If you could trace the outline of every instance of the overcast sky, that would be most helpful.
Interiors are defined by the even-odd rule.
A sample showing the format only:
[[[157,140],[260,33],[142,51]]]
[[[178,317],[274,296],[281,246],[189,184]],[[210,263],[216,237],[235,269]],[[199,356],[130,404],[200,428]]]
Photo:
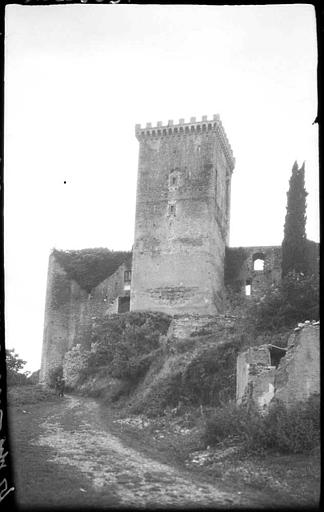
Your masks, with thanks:
[[[317,60],[315,14],[311,5],[244,6],[187,6],[81,5],[30,6],[7,5],[6,9],[5,100],[5,211],[6,346],[15,348],[28,363],[26,369],[34,370],[40,367],[48,257],[52,248],[67,249],[102,247],[118,250],[130,250],[133,243],[138,153],[138,143],[134,134],[134,124],[139,123],[186,119],[219,113],[236,159],[232,182],[231,231],[230,242],[232,246],[281,244],[289,178],[294,161],[306,162],[306,187],[308,192],[307,229],[308,238],[318,241],[318,126],[312,124],[317,114],[316,66]]]

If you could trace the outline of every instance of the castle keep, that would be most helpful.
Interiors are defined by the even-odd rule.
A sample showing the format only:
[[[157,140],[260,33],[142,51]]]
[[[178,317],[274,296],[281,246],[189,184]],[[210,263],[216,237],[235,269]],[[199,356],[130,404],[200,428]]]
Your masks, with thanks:
[[[144,129],[136,124],[136,136],[140,144],[139,157],[135,230],[135,239],[133,251],[132,280],[130,310],[149,310],[162,311],[170,314],[189,313],[213,314],[221,310],[224,276],[224,253],[229,234],[230,191],[232,173],[235,161],[219,117],[215,114],[210,121],[205,115],[200,122],[193,117],[188,124],[182,118],[176,126],[171,120],[166,127],[159,123],[153,128],[149,122]]]

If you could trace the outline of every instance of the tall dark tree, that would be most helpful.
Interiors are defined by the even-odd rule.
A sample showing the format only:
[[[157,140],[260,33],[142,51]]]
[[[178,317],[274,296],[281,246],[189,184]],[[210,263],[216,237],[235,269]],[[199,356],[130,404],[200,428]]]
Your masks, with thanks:
[[[292,169],[292,173],[289,184],[289,190],[287,193],[287,211],[285,219],[284,234],[284,238],[282,244],[282,277],[286,276],[289,272],[293,271],[306,274],[308,266],[307,261],[306,221],[306,199],[307,193],[305,189],[305,164],[299,169],[296,161]]]

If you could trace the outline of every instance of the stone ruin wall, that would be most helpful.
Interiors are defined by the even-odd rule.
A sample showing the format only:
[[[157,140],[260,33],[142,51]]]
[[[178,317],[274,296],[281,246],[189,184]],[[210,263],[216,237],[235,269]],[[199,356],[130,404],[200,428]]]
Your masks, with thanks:
[[[281,246],[251,246],[242,248],[246,251],[247,257],[242,266],[236,279],[236,289],[243,295],[245,295],[245,287],[250,281],[251,285],[251,296],[260,298],[271,286],[279,283],[281,279]],[[254,270],[254,262],[259,255],[264,262],[263,270]]]
[[[253,400],[262,410],[266,410],[269,405],[274,398],[280,400],[288,407],[292,406],[298,402],[306,400],[311,394],[320,392],[320,349],[319,322],[307,322],[297,327],[289,337],[287,349],[281,349],[281,353],[278,358],[279,348],[269,344],[251,347],[238,355],[237,361],[236,384],[236,396],[238,404],[246,400]],[[275,357],[272,352],[276,352]]]
[[[124,272],[131,269],[128,263],[122,264],[114,273],[94,288],[89,293],[80,287],[76,281],[70,278],[52,254],[49,260],[46,299],[45,314],[40,381],[44,383],[48,381],[49,372],[62,364],[65,353],[77,343],[85,344],[90,343],[89,336],[93,322],[107,313],[116,313],[118,309],[117,299],[130,293],[124,291]]]

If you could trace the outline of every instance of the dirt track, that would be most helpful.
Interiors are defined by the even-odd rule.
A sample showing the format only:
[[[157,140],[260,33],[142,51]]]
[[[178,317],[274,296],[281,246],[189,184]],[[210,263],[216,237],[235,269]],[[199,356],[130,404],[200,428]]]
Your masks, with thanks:
[[[256,502],[250,496],[244,496],[235,490],[231,492],[225,491],[207,482],[200,482],[189,474],[164,463],[159,462],[126,445],[117,437],[110,432],[102,417],[99,404],[94,400],[80,397],[68,396],[61,401],[43,405],[39,410],[40,415],[36,418],[31,405],[30,411],[24,411],[26,421],[28,414],[33,415],[32,421],[40,427],[33,430],[38,433],[28,440],[29,452],[28,461],[37,456],[42,458],[39,465],[39,475],[35,474],[32,482],[28,482],[28,475],[18,471],[17,482],[19,501],[21,505],[72,505],[89,504],[102,507],[204,507],[228,508],[241,506],[255,507],[260,505],[261,497],[255,496]],[[55,468],[55,475],[71,475],[72,480],[66,478],[62,480],[70,489],[61,486],[58,492],[58,481],[54,482],[53,473],[41,465],[46,463]],[[17,452],[14,459],[18,466],[21,455]],[[43,493],[47,489],[48,501]]]

